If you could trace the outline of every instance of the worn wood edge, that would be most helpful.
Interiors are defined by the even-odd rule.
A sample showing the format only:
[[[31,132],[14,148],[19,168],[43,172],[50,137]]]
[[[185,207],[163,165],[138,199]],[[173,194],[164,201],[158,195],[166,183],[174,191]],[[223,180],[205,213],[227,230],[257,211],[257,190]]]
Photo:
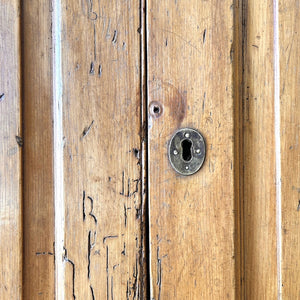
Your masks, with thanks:
[[[53,190],[54,200],[54,205],[55,249],[55,293],[56,299],[64,299],[65,297],[64,289],[65,271],[65,264],[63,260],[64,254],[64,237],[65,231],[64,224],[65,220],[64,189],[64,164],[63,159],[64,155],[63,150],[63,111],[62,91],[63,85],[62,78],[61,35],[62,31],[61,24],[61,1],[57,0],[53,0],[52,22],[53,26],[52,33],[52,47],[53,81],[52,85],[53,89],[53,105],[52,109],[53,117],[53,168],[54,192]]]

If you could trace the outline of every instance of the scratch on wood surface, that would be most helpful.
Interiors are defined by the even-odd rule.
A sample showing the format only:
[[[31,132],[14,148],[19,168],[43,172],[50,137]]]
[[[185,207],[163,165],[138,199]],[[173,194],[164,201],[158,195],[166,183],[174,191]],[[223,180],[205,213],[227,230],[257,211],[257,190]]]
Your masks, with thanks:
[[[37,257],[38,256],[43,255],[54,255],[54,253],[50,252],[36,252]]]
[[[195,45],[191,43],[191,41],[186,40],[186,39],[179,34],[178,34],[175,32],[165,29],[160,29],[161,31],[166,32],[172,34],[177,37],[181,40],[186,44],[195,50],[199,53],[201,53],[201,52]]]
[[[91,251],[94,247],[96,243],[97,232],[95,230],[94,235],[94,240],[92,243],[92,231],[89,231],[88,236],[88,265],[87,269],[88,275],[88,279],[90,279],[90,271],[91,259],[90,255],[91,257]]]
[[[85,208],[85,191],[83,191],[83,220],[84,222],[86,217]]]
[[[230,50],[230,61],[232,64],[234,57],[234,45],[232,42]]]
[[[90,67],[89,75],[90,73],[90,75],[94,75],[94,62],[91,62]]]
[[[121,253],[121,254],[125,256],[126,254],[126,245],[124,241],[124,243],[123,249]]]
[[[133,148],[133,152],[136,158],[139,159],[140,159],[140,153],[139,149],[135,148]]]
[[[297,211],[300,211],[300,188],[298,188],[294,186],[292,186],[292,190],[296,190],[298,193],[298,200]]]
[[[93,26],[94,24],[94,60],[96,61],[97,58],[96,53],[96,27],[94,22]]]
[[[129,281],[127,280],[126,296],[126,300],[129,300],[129,296],[131,295],[129,285]]]
[[[114,30],[113,38],[112,39],[112,43],[115,44],[116,44],[117,40],[117,36],[118,34],[117,30]]]
[[[75,265],[73,261],[68,258],[67,250],[68,249],[64,248],[64,258],[63,256],[64,261],[68,262],[72,267],[72,295],[74,300],[76,299],[75,290]]]
[[[125,173],[123,170],[122,175],[122,188],[120,194],[121,195],[125,197],[129,198],[133,196],[138,193],[139,189],[139,182],[142,180],[138,179],[135,179],[133,180],[129,178],[127,178],[127,191],[125,191]],[[132,183],[135,184],[135,188],[132,192],[131,185]]]
[[[94,291],[92,285],[90,285],[91,294],[92,298],[92,300],[96,300],[95,299]]]
[[[134,281],[132,287],[134,295],[133,294],[133,299],[137,299],[136,298],[138,294],[138,255],[136,255],[136,260],[135,265],[133,269],[133,275]]]
[[[111,300],[115,299],[114,298],[113,284],[113,276],[111,276]]]
[[[203,45],[205,43],[206,39],[206,29],[204,29],[203,36]]]
[[[127,225],[127,208],[125,203],[124,205],[124,224],[125,228]]]
[[[105,245],[106,240],[114,238],[118,238],[118,235],[108,235],[110,236],[106,236],[103,238],[103,242]]]
[[[296,190],[299,194],[300,192],[300,188],[293,186],[292,185],[292,190]]]
[[[88,19],[92,21],[93,21],[97,20],[98,16],[96,12],[93,9],[93,0],[88,0]]]
[[[19,136],[15,136],[16,140],[17,143],[19,147],[22,147],[23,145],[23,138]]]
[[[94,200],[89,196],[87,198],[90,200],[91,204],[91,209],[89,213],[89,214],[94,220],[96,225],[97,223],[97,219],[95,215],[93,213]]]
[[[81,136],[81,140],[82,139],[87,136],[91,129],[94,123],[94,121],[93,119],[89,126],[86,126],[83,131]]]
[[[157,247],[157,284],[159,288],[159,291],[158,300],[160,300],[161,294],[162,278],[162,273],[161,258],[159,256],[159,251],[160,249],[158,245]]]
[[[102,73],[102,65],[99,65],[98,72],[98,77],[101,77]]]
[[[109,249],[107,245],[106,248],[106,272],[107,288],[107,300],[109,300]]]
[[[138,194],[139,186],[140,179],[136,179],[132,181],[135,183],[135,190],[128,196],[132,196],[136,194],[137,192]]]

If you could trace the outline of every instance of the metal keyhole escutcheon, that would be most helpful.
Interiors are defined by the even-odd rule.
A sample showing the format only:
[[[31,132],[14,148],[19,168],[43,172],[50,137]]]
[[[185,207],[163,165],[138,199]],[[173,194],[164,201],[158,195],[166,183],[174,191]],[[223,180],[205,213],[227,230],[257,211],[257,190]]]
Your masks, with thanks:
[[[172,166],[175,171],[182,175],[191,175],[197,172],[202,166],[205,159],[206,150],[205,147],[205,141],[202,135],[197,130],[190,128],[182,128],[177,131],[172,137],[169,143],[168,152],[169,160]]]

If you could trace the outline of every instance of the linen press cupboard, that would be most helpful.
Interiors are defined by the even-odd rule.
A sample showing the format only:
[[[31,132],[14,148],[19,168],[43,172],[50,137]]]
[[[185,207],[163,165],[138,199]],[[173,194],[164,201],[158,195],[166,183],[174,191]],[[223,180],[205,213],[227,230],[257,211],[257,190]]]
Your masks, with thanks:
[[[299,0],[202,0],[111,0],[62,0],[36,1],[0,0],[0,21],[0,206],[0,299],[9,299],[300,299],[300,164],[299,153],[300,73]],[[175,133],[184,128],[197,129],[205,141],[205,159],[200,171],[188,176],[177,173],[170,164],[170,140]]]

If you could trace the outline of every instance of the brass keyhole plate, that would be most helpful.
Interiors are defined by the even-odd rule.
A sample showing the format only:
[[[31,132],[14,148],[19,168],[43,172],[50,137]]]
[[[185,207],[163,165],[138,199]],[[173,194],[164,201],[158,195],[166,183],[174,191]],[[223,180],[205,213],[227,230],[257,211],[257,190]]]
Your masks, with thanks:
[[[205,159],[206,152],[205,141],[202,135],[197,130],[190,128],[182,128],[177,131],[172,137],[169,143],[168,150],[168,154],[170,163],[174,170],[178,173],[182,175],[191,175],[197,172],[202,166]]]

